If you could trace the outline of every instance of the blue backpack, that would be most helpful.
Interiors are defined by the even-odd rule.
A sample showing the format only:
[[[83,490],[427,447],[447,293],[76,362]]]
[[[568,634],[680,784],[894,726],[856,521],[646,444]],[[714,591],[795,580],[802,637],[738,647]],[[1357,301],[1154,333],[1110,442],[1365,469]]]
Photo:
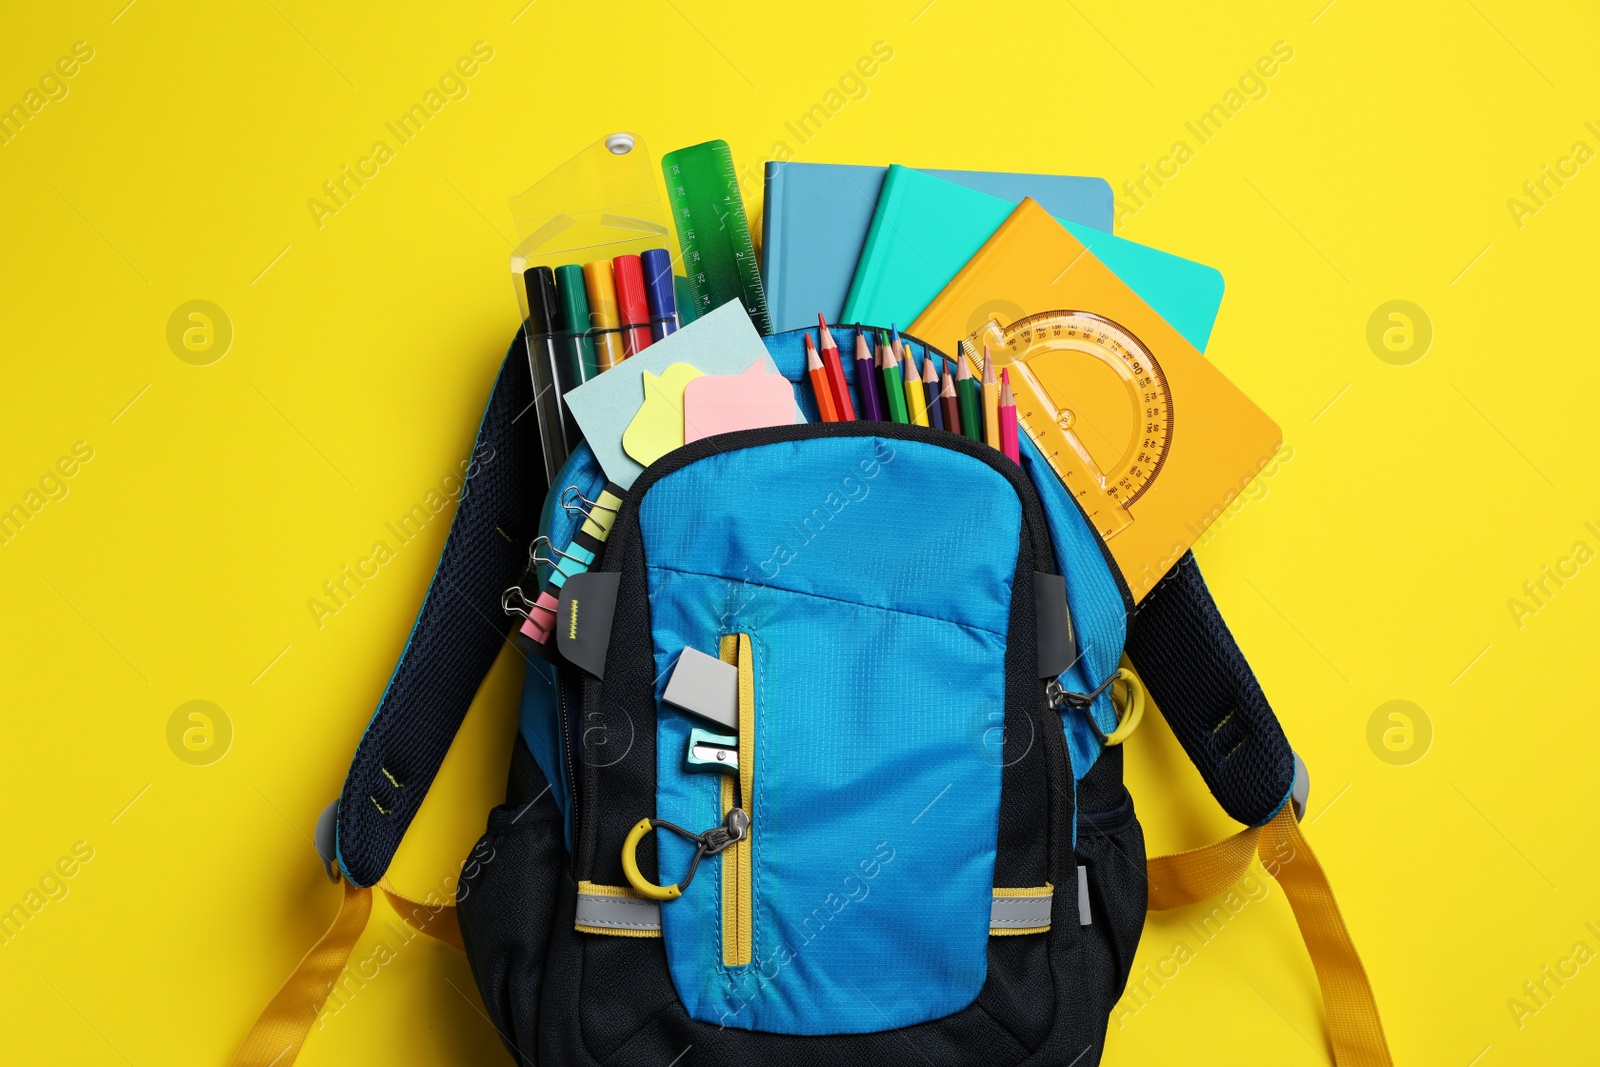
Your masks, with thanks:
[[[810,422],[696,440],[656,461],[626,492],[609,484],[586,444],[545,484],[520,336],[499,376],[442,559],[407,645],[317,836],[331,875],[345,885],[341,915],[256,1024],[236,1064],[289,1063],[342,970],[378,886],[415,927],[464,946],[491,1019],[518,1064],[1089,1065],[1099,1060],[1108,1017],[1126,985],[1147,909],[1181,906],[1227,891],[1259,856],[1293,905],[1323,987],[1331,1051],[1339,1065],[1390,1063],[1371,990],[1321,870],[1297,826],[1307,782],[1300,764],[1188,554],[1139,606],[1080,507],[1024,437],[1020,466],[996,450],[937,429],[877,422],[820,423],[807,388],[801,330],[765,341]],[[453,902],[407,900],[383,877],[509,627],[488,622],[526,613],[540,588],[560,590],[549,646],[520,642],[529,662],[506,799],[463,867]],[[1148,701],[1156,703],[1218,800],[1246,829],[1225,843],[1148,863],[1119,748]]]

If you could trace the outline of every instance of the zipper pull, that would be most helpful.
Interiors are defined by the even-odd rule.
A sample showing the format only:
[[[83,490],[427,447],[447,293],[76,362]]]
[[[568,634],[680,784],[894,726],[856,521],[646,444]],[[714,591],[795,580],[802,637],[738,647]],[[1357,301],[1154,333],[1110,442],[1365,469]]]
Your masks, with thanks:
[[[1066,690],[1059,679],[1052,679],[1044,686],[1049,709],[1059,712],[1063,707],[1081,709],[1090,707],[1094,698],[1093,694],[1082,694]]]
[[[1124,673],[1120,667],[1090,693],[1080,693],[1066,690],[1058,678],[1052,679],[1046,684],[1046,694],[1050,709],[1056,710],[1065,707],[1082,710],[1090,707],[1098,696],[1109,688],[1116,679]]]
[[[748,836],[750,824],[749,815],[736,805],[730,809],[725,817],[724,824],[706,831],[699,836],[698,848],[703,855],[716,855]]]
[[[1120,745],[1137,727],[1142,717],[1146,698],[1145,686],[1135,673],[1125,668],[1119,668],[1094,690],[1087,694],[1067,691],[1056,678],[1049,681],[1045,688],[1048,706],[1053,710],[1059,710],[1063,707],[1086,711],[1100,694],[1106,691],[1120,678],[1127,687],[1127,697],[1122,707],[1117,709],[1113,697],[1113,707],[1118,717],[1118,724],[1109,735],[1103,732],[1091,716],[1086,716],[1090,725],[1099,736],[1104,745]]]

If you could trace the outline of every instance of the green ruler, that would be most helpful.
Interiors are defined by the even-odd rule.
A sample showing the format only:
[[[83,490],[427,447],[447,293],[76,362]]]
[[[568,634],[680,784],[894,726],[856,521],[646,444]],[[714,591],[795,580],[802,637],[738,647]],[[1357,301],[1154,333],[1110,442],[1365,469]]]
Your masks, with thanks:
[[[740,194],[731,151],[725,140],[715,140],[668,153],[662,161],[670,205],[682,253],[695,319],[732,299],[739,298],[761,335],[771,335],[772,327],[748,221]]]

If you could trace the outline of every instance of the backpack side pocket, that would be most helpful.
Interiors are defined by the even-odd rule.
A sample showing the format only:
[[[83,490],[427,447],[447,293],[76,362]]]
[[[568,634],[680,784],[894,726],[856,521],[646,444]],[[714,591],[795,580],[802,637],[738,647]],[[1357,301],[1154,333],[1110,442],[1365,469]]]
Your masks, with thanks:
[[[1145,843],[1130,795],[1122,784],[1121,748],[1109,748],[1079,785],[1075,860],[1083,867],[1090,914],[1079,917],[1083,928],[1087,977],[1085,985],[1098,999],[1096,1021],[1108,1018],[1122,996],[1143,930],[1148,892]],[[1104,1029],[1097,1025],[1096,1033],[1103,1041]]]
[[[561,817],[543,774],[520,737],[514,748],[507,803],[491,810],[487,830],[465,862],[457,893],[456,904],[465,950],[489,1016],[517,1063],[533,1063],[538,1039],[538,1015],[544,971],[565,863]]]

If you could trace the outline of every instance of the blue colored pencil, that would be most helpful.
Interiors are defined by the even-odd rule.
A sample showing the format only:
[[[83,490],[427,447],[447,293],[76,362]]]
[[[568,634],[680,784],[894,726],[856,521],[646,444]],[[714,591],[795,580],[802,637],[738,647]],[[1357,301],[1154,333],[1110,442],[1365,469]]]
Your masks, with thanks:
[[[924,356],[922,381],[926,402],[928,420],[931,428],[942,430],[946,429],[940,403],[940,379],[931,356],[924,347]]]

